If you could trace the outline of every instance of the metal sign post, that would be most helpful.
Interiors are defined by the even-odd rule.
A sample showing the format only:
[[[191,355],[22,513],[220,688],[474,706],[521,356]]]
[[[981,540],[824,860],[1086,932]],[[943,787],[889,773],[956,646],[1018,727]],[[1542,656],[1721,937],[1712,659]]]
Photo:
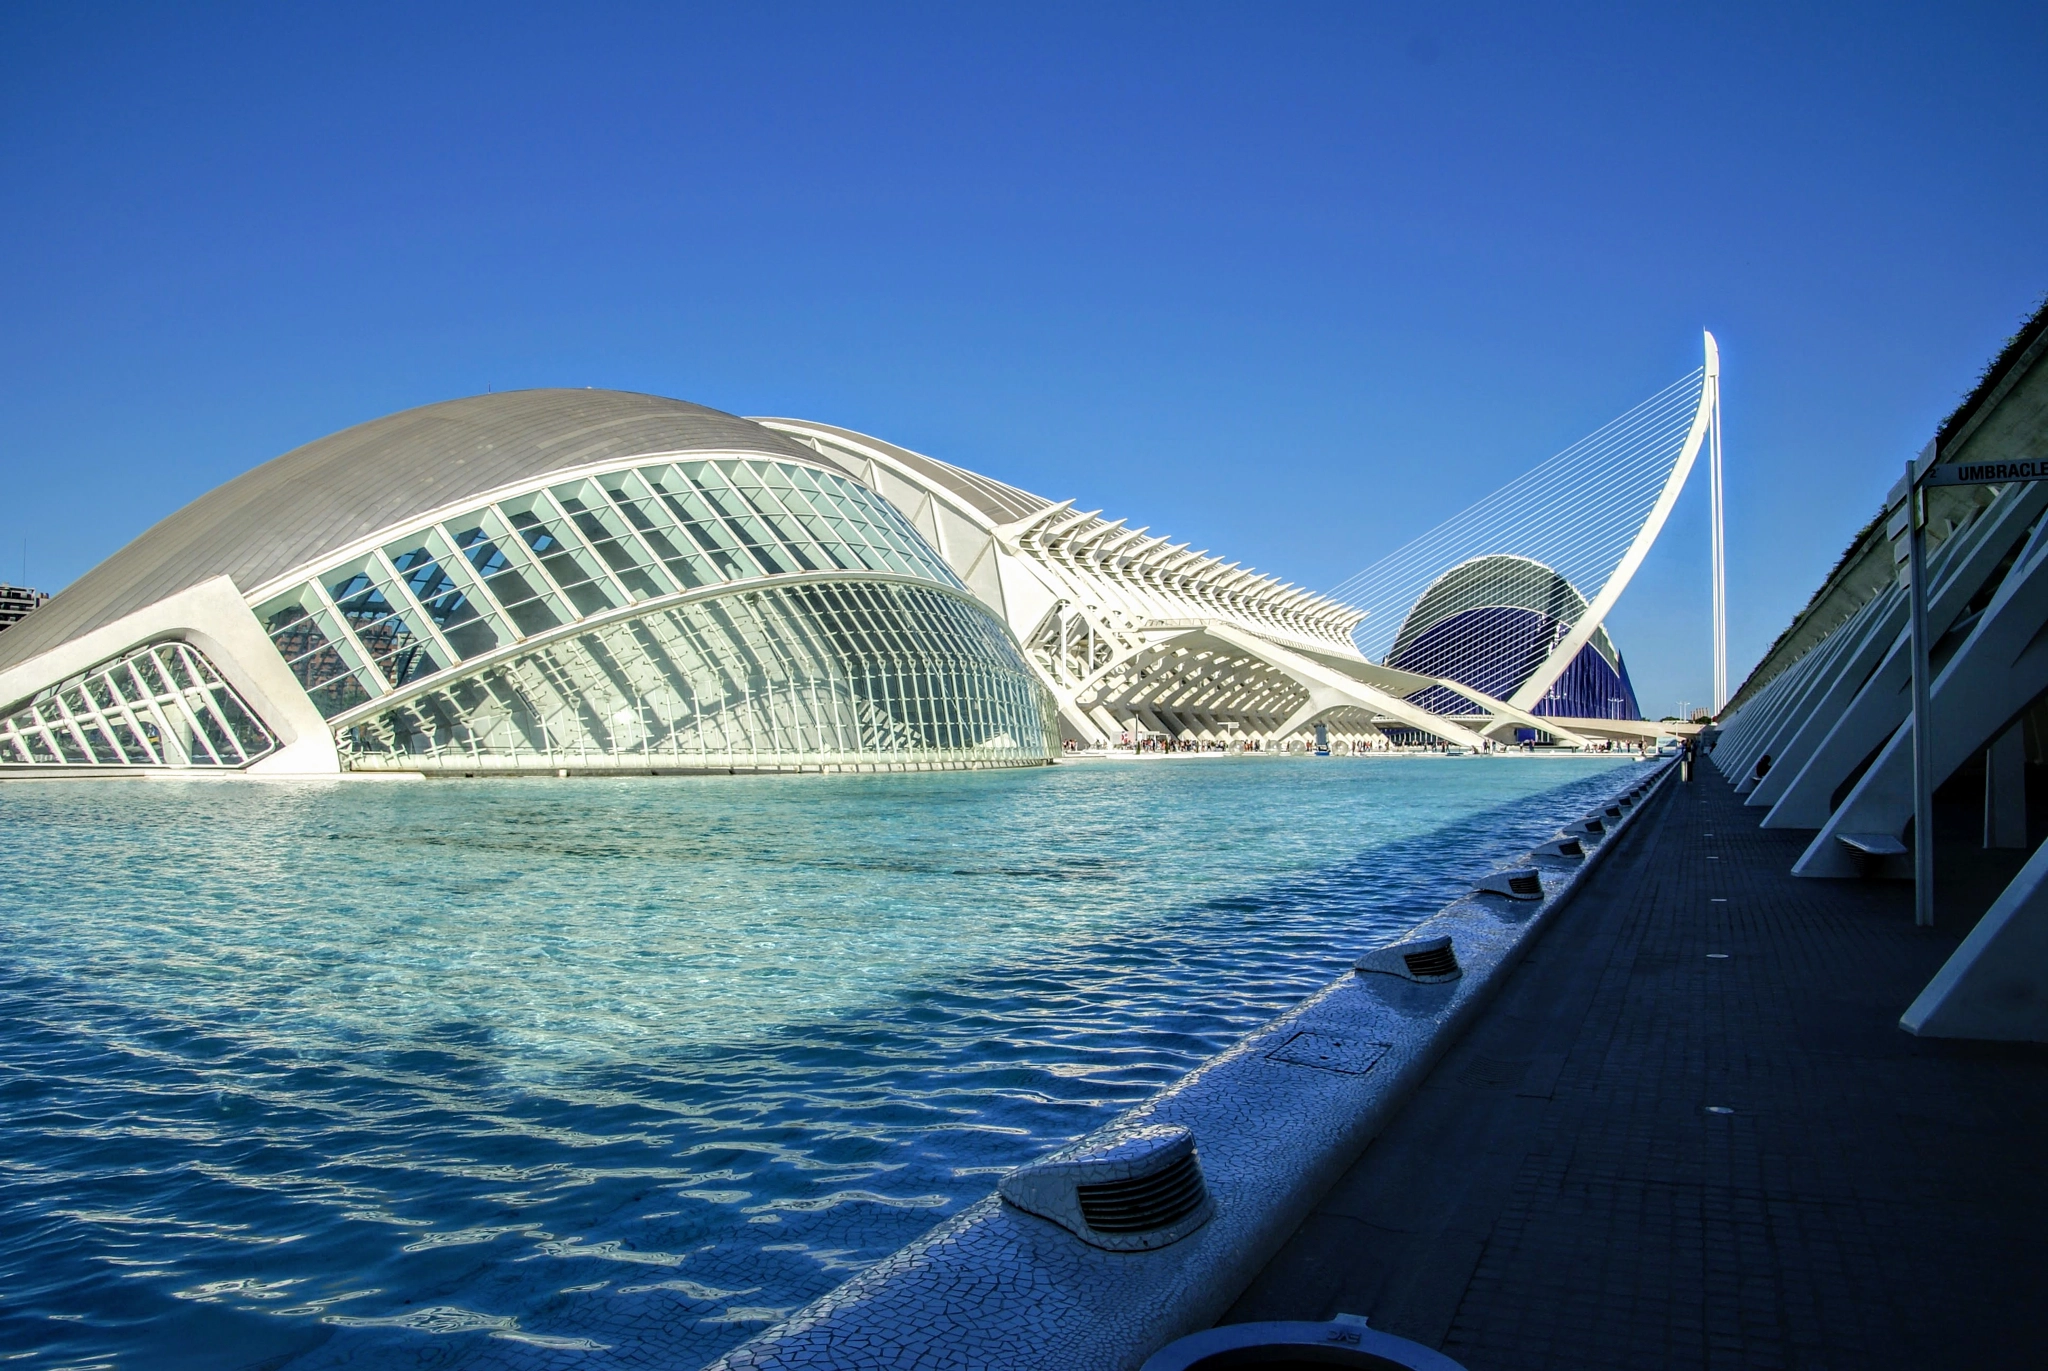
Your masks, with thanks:
[[[1934,924],[1931,711],[1929,703],[1929,659],[1924,546],[1925,496],[1916,479],[1918,463],[1908,459],[1906,487],[1909,571],[1912,746],[1913,750],[1915,925],[1926,927]]]
[[[1934,858],[1932,803],[1931,690],[1925,573],[1926,487],[1967,485],[1999,485],[2048,479],[2048,458],[2003,462],[1937,464],[1935,444],[1931,443],[1920,458],[1906,462],[1905,495],[1909,575],[1912,746],[1913,750],[1915,923],[1920,926],[1934,925],[1933,889]]]

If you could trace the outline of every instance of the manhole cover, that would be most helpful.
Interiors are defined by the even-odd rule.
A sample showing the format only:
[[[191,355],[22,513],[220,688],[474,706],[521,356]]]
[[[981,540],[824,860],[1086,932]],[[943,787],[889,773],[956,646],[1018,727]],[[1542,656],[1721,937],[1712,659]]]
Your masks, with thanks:
[[[1270,1060],[1351,1075],[1367,1074],[1391,1046],[1385,1043],[1371,1042],[1314,1031],[1298,1031],[1266,1056]]]

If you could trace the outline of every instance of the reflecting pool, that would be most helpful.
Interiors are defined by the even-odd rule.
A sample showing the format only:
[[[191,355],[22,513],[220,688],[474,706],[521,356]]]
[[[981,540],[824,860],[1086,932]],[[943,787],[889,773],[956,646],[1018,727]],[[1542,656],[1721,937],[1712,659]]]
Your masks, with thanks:
[[[17,782],[0,793],[0,1349],[30,1367],[699,1365],[989,1191],[999,1173],[1101,1123],[1247,1032],[1616,786],[1625,761],[1515,758],[1198,758],[1070,764],[1036,771],[909,776],[275,784]]]

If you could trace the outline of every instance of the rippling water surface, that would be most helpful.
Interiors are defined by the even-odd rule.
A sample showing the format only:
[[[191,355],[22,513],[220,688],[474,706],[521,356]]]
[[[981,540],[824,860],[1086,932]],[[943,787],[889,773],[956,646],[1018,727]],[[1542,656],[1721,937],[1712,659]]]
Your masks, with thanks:
[[[1337,973],[1358,951],[1436,909],[1493,860],[1544,836],[1618,782],[1611,761],[1512,759],[1176,759],[953,775],[278,785],[20,782],[0,794],[0,1352],[29,1367],[698,1365],[988,1192],[999,1173],[1092,1127],[1164,1085]]]

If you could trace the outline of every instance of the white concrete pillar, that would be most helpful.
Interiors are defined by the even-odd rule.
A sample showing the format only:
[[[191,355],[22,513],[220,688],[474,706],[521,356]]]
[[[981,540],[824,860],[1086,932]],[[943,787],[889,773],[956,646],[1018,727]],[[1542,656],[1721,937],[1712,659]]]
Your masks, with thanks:
[[[2042,845],[1902,1016],[1900,1025],[1917,1036],[2048,1043],[2048,844]]]

